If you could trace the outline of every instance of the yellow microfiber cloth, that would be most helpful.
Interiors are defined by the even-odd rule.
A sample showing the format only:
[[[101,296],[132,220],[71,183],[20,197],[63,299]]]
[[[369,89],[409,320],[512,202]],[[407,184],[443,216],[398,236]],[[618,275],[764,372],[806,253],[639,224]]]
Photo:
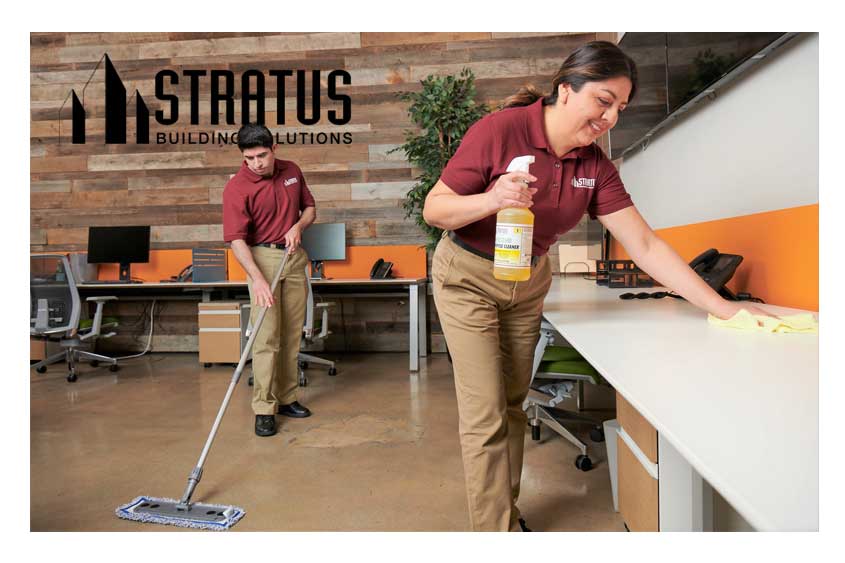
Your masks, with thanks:
[[[709,323],[721,327],[764,332],[772,332],[785,333],[789,332],[806,333],[818,333],[818,320],[810,313],[804,313],[779,317],[770,317],[759,315],[753,315],[746,309],[742,309],[731,318],[724,320],[710,314],[707,319]]]

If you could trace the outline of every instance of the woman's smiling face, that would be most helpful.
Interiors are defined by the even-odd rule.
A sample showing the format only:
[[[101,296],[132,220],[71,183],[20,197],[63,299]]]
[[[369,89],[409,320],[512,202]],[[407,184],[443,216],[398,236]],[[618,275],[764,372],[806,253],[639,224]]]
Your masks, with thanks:
[[[565,102],[566,111],[574,126],[575,138],[579,146],[585,146],[591,144],[599,137],[614,127],[618,121],[619,113],[626,108],[632,87],[631,82],[627,77],[616,77],[611,79],[600,81],[588,82],[583,85],[579,92],[575,92],[569,84],[562,84],[558,86],[558,103]]]

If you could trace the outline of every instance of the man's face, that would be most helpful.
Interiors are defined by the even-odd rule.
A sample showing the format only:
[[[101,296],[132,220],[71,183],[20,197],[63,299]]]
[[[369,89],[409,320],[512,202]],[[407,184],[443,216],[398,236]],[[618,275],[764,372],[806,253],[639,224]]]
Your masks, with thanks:
[[[249,169],[253,172],[263,177],[269,177],[273,175],[275,158],[274,153],[277,145],[273,145],[271,148],[259,147],[244,149],[242,153],[245,161]]]

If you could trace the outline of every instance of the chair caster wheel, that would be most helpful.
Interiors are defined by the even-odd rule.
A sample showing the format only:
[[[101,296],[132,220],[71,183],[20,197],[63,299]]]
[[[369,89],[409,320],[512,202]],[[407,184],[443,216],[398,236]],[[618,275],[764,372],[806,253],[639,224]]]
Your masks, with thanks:
[[[113,364],[109,366],[109,371],[114,372],[115,372],[119,371],[120,368],[118,364]]]
[[[90,363],[91,367],[98,367],[99,365],[99,361],[97,360],[92,360]]]
[[[333,367],[331,368],[329,368],[328,373],[329,376],[336,376],[337,374],[337,369]]]
[[[248,386],[253,386],[254,384],[254,376],[249,376],[248,381]]]
[[[299,361],[298,363],[298,367],[301,369],[308,369],[309,364],[308,363],[307,361]]]
[[[75,382],[77,379],[77,375],[74,373],[70,373],[69,375],[68,373],[67,380],[70,384],[71,383]]]
[[[578,455],[575,461],[575,465],[579,470],[584,471],[589,471],[592,467],[592,463],[589,457],[582,455]]]
[[[590,437],[593,442],[605,442],[605,437],[604,432],[602,428],[597,426],[590,429]]]
[[[539,441],[541,436],[541,430],[539,424],[537,425],[532,425],[531,428],[531,434],[532,440],[537,441]]]
[[[46,373],[47,369],[46,366],[41,366],[37,368],[36,367],[36,372],[41,374]]]
[[[203,363],[203,367],[205,368],[209,368],[212,367],[212,363]]]

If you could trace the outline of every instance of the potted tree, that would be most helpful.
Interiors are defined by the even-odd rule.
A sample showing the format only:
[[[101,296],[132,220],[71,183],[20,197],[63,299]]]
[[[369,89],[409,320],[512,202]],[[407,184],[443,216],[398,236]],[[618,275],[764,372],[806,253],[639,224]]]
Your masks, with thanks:
[[[473,73],[465,68],[457,77],[452,75],[442,76],[430,75],[421,81],[422,89],[417,92],[404,92],[399,94],[400,99],[411,102],[407,112],[419,129],[406,131],[404,144],[390,151],[404,150],[407,160],[421,172],[415,179],[417,183],[408,192],[403,205],[407,217],[413,217],[418,226],[427,234],[429,241],[426,248],[433,250],[441,236],[443,230],[429,225],[424,221],[422,213],[426,197],[439,178],[443,168],[456,151],[464,134],[473,123],[489,112],[486,105],[475,101],[476,92]]]

